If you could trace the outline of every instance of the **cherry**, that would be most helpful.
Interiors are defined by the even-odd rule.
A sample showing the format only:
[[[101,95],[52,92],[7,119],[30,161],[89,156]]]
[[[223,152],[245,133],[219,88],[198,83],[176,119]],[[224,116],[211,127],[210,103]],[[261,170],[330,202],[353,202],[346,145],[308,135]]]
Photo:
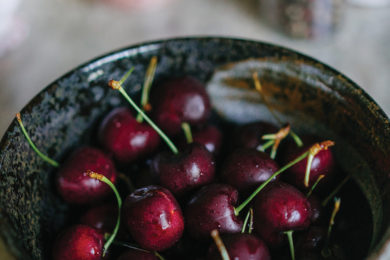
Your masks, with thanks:
[[[85,225],[87,225],[94,228],[103,234],[112,232],[112,231],[115,226],[117,218],[116,214],[112,214],[117,211],[117,206],[110,204],[104,204],[91,208],[83,214],[80,218],[79,223]]]
[[[222,143],[222,139],[223,137],[221,132],[216,126],[212,125],[208,125],[206,126],[198,129],[194,129],[192,133],[192,138],[193,142],[201,144],[211,153],[215,156],[219,154]],[[178,140],[181,147],[184,147],[187,142],[184,138]]]
[[[159,260],[159,259],[155,254],[144,250],[132,249],[128,249],[126,252],[122,253],[118,259],[116,260],[135,260],[133,259],[142,260]]]
[[[310,206],[310,213],[311,211],[310,218],[312,223],[318,223],[320,220],[323,214],[323,209],[321,203],[321,202],[317,196],[311,195],[308,199]]]
[[[320,175],[324,175],[325,176],[324,180],[319,183],[319,187],[325,185],[330,182],[332,177],[335,162],[331,149],[323,149],[314,156],[311,165],[309,178],[306,183],[305,179],[307,170],[308,158],[304,159],[293,166],[288,170],[290,172],[286,176],[287,180],[296,186],[300,188],[307,188],[311,186],[316,182]],[[286,163],[294,158],[307,151],[316,141],[316,137],[310,136],[303,136],[302,139],[304,144],[302,147],[298,147],[294,142],[288,142],[285,147],[282,156],[282,163]]]
[[[54,244],[52,253],[55,260],[61,260],[65,259],[74,260],[82,259],[89,260],[98,260],[102,259],[103,253],[103,249],[104,239],[103,235],[97,230],[91,227],[84,225],[75,225],[70,227],[61,233],[57,238]]]
[[[266,153],[258,151],[255,149],[249,148],[238,149],[228,156],[223,164],[221,176],[222,181],[233,186],[239,190],[237,191],[246,193],[251,192],[262,183],[271,177],[279,168],[276,162],[269,157]],[[279,178],[277,177],[272,179],[273,181]]]
[[[116,183],[117,175],[114,164],[110,158],[101,151],[95,148],[90,147],[82,147],[76,150],[70,155],[57,172],[56,181],[57,190],[66,202],[76,204],[83,204],[96,202],[101,199],[107,196],[111,191],[110,187],[96,179],[92,179],[85,173],[90,170],[98,172],[107,177],[111,182]]]
[[[327,232],[325,228],[318,226],[312,226],[300,236],[297,243],[297,247],[302,251],[313,250],[321,250],[324,244],[327,234]]]
[[[236,204],[238,199],[238,191],[229,185],[221,184],[211,184],[200,189],[191,199],[188,203],[185,212],[186,226],[190,235],[195,238],[205,238],[209,237],[211,231],[215,229],[219,230],[222,233],[237,233],[241,231],[243,223],[235,214],[234,204]]]
[[[154,168],[162,186],[167,188],[176,195],[180,196],[196,188],[209,183],[214,179],[215,163],[212,154],[202,145],[196,143],[192,143],[187,145],[181,153],[177,154],[173,154],[169,152],[163,152],[156,157],[154,161]]]
[[[275,247],[281,244],[282,240],[278,233],[294,230],[306,229],[310,223],[310,205],[306,198],[299,190],[288,184],[279,182],[275,182],[268,185],[257,197],[254,204],[254,221],[255,229],[269,246]]]
[[[227,250],[230,259],[243,260],[271,260],[270,254],[267,247],[263,241],[252,235],[248,234],[239,234],[226,234],[222,236],[223,242]],[[207,259],[212,260],[222,259],[220,254],[215,244],[210,246]]]
[[[123,220],[132,237],[143,249],[159,251],[167,249],[176,243],[182,235],[184,228],[184,219],[180,208],[176,200],[173,196],[170,191],[162,187],[156,186],[148,186],[136,190],[127,197],[124,203],[123,210]]]
[[[113,110],[104,118],[99,128],[98,133],[99,141],[105,149],[112,153],[117,161],[121,163],[131,163],[152,153],[156,150],[160,142],[160,138],[157,132],[150,126],[144,123],[139,123],[128,108],[121,107]]]
[[[169,80],[158,86],[151,92],[151,101],[153,109],[152,115],[157,124],[168,134],[173,135],[180,133],[182,123],[186,122],[193,126],[200,125],[206,122],[210,114],[210,101],[203,85],[197,80],[191,77],[182,77]]]
[[[233,137],[233,142],[235,147],[251,148],[255,149],[264,143],[264,140],[262,140],[262,136],[266,134],[271,134],[277,132],[278,128],[270,123],[261,121],[256,121],[258,122],[254,122],[240,126],[235,130]]]

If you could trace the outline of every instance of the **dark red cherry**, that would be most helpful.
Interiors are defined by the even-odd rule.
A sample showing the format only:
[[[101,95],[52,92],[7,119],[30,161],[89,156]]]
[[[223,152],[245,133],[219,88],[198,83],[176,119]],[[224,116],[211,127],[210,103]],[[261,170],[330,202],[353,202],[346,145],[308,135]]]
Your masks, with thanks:
[[[225,160],[222,168],[221,177],[222,181],[233,186],[239,190],[237,191],[246,193],[251,192],[261,184],[272,176],[279,168],[276,162],[270,158],[268,154],[256,150],[252,148],[243,148],[233,151]]]
[[[235,217],[234,207],[238,199],[238,191],[229,185],[221,184],[211,184],[200,189],[192,198],[189,202],[186,208],[185,213],[186,227],[190,235],[195,238],[206,238],[210,237],[210,232],[216,228],[220,233],[235,233],[240,232],[243,224],[241,220],[236,215]]]
[[[321,201],[315,195],[311,195],[308,199],[310,206],[311,216],[310,218],[312,223],[318,223],[323,214],[323,208],[321,204]]]
[[[102,259],[103,250],[104,242],[104,237],[100,232],[93,228],[88,226],[82,225],[76,225],[70,227],[64,231],[58,236],[56,240],[52,251],[53,259],[58,260],[68,259],[71,260],[77,260],[81,259],[86,260],[98,260]]]
[[[316,181],[320,175],[325,175],[324,179],[319,182],[318,187],[324,186],[331,181],[334,167],[335,163],[331,148],[326,149],[328,150],[321,150],[313,159],[310,172],[309,187],[311,187]],[[282,161],[283,165],[284,165],[298,157],[305,152],[314,144],[319,140],[315,137],[311,136],[303,136],[302,140],[304,144],[302,147],[298,147],[293,141],[289,141],[284,147],[282,154]],[[294,185],[302,189],[306,188],[304,185],[304,181],[306,170],[307,158],[297,163],[291,167],[285,175],[287,180]]]
[[[79,221],[80,224],[86,225],[94,228],[99,231],[103,234],[112,232],[115,226],[117,219],[118,206],[111,204],[104,204],[91,208],[82,215]]]
[[[159,179],[161,185],[169,190],[176,195],[180,196],[196,188],[209,183],[214,179],[215,167],[215,163],[212,154],[202,145],[194,143],[186,145],[183,151],[175,155],[169,151],[159,154],[155,159],[154,164],[154,168]]]
[[[203,85],[196,79],[189,77],[182,77],[169,80],[160,85],[156,86],[151,93],[151,101],[153,109],[152,114],[156,124],[161,127],[163,131],[170,135],[174,135],[182,132],[181,125],[184,121],[193,126],[205,124],[210,114],[210,101]]]
[[[98,180],[90,178],[86,173],[89,170],[96,172],[103,175],[109,179],[112,183],[116,182],[117,175],[114,164],[110,158],[104,153],[96,148],[88,147],[82,147],[73,152],[62,165],[58,172],[57,171],[56,182],[57,190],[65,201],[69,203],[78,204],[94,203],[112,193],[111,188],[106,184]]]
[[[156,186],[148,186],[136,190],[127,197],[123,206],[123,221],[130,232],[133,239],[143,248],[148,250],[159,251],[169,248],[177,242],[182,235],[184,228],[184,219],[180,208],[176,200],[173,196],[170,191],[162,187]]]
[[[256,237],[252,235],[248,234],[239,234],[227,234],[222,236],[222,239],[225,246],[231,259],[238,260],[269,260],[271,259],[269,251],[265,243]],[[220,253],[214,243],[209,249],[208,256],[207,260],[215,260],[222,259]]]
[[[113,154],[116,160],[121,163],[131,163],[152,153],[157,149],[160,143],[160,138],[156,131],[151,126],[146,123],[138,123],[129,108],[121,107],[113,110],[105,117],[100,126],[98,132],[99,141],[103,147]]]
[[[194,143],[198,143],[204,146],[211,153],[215,156],[217,156],[218,155],[222,144],[222,140],[223,136],[222,133],[216,126],[212,125],[207,125],[207,126],[197,129],[193,129],[192,133],[193,141]],[[183,135],[181,139],[179,139],[179,143],[181,147],[184,147],[187,143]]]
[[[255,229],[267,244],[268,245],[274,247],[280,245],[281,239],[280,233],[287,231],[305,229],[309,226],[311,214],[310,209],[310,205],[305,196],[298,190],[289,184],[279,182],[269,183],[267,187],[257,195],[254,206],[254,221]]]
[[[327,235],[327,231],[325,228],[317,226],[311,226],[311,227],[302,234],[301,234],[297,240],[297,245],[298,251],[320,250],[323,248],[325,240]]]
[[[126,252],[122,253],[118,259],[116,260],[159,260],[159,259],[155,254],[151,252],[147,252],[142,250],[132,249],[128,249]]]
[[[233,139],[234,147],[251,148],[256,149],[260,145],[264,144],[266,142],[262,138],[263,135],[268,134],[272,134],[277,133],[279,129],[275,126],[269,123],[261,121],[255,122],[239,126],[234,132]]]

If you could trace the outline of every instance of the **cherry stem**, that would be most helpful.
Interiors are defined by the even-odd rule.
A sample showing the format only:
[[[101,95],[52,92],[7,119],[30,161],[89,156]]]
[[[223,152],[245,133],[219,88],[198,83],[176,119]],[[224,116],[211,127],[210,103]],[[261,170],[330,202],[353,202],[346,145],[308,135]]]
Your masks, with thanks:
[[[310,151],[307,151],[294,160],[290,162],[286,165],[277,171],[270,177],[257,188],[249,197],[234,210],[235,211],[235,215],[238,216],[239,214],[252,200],[264,187],[276,177],[283,172],[308,156],[309,152]]]
[[[122,95],[130,104],[145,120],[161,137],[166,143],[170,148],[174,154],[178,154],[178,150],[174,144],[157,125],[139,108],[122,87],[122,84],[129,75],[133,69],[132,67],[127,73],[119,82],[114,80],[109,81],[109,85],[112,89],[117,90],[122,94]]]
[[[135,189],[135,188],[133,184],[128,176],[120,172],[119,171],[118,176],[119,178],[124,181],[127,187],[129,192],[132,193]]]
[[[92,178],[103,182],[107,184],[113,191],[116,197],[118,205],[118,214],[116,224],[112,233],[104,245],[103,256],[104,257],[107,252],[108,249],[113,242],[118,232],[120,225],[121,217],[121,213],[122,201],[118,191],[115,186],[108,178],[101,174],[89,170],[85,173]]]
[[[38,155],[40,157],[45,161],[51,165],[55,167],[59,167],[59,163],[56,161],[50,158],[41,152],[35,145],[32,141],[23,124],[20,113],[16,113],[16,118],[19,124],[23,134],[27,140],[30,146]]]
[[[335,198],[334,203],[334,209],[333,209],[329,223],[329,224],[326,241],[325,242],[324,247],[322,251],[322,254],[327,255],[329,255],[330,250],[329,249],[329,243],[333,225],[334,225],[335,219],[336,216],[339,211],[341,203],[341,199],[339,198]]]
[[[279,148],[280,143],[289,133],[291,128],[289,124],[287,124],[287,125],[281,128],[277,133],[273,134],[267,134],[262,136],[262,139],[267,140],[274,140],[272,150],[270,155],[271,159],[275,159],[277,150],[278,146]]]
[[[248,210],[247,214],[244,220],[243,226],[241,232],[242,234],[246,232],[245,231],[250,215],[250,210]]]
[[[309,154],[307,162],[305,175],[304,179],[304,183],[305,187],[309,187],[310,174],[313,158],[314,160],[315,155],[311,154]]]
[[[295,260],[295,252],[293,238],[293,230],[289,230],[291,231],[287,231],[283,233],[286,234],[288,238],[290,250],[291,258],[293,260]]]
[[[272,146],[275,142],[275,140],[270,140],[268,141],[262,145],[259,145],[257,148],[257,150],[264,152],[265,152],[265,150]]]
[[[340,190],[351,177],[350,175],[347,175],[339,184],[329,195],[328,197],[323,200],[322,205],[324,208],[329,202]]]
[[[290,134],[297,145],[298,147],[302,147],[303,145],[303,143],[299,136],[294,132],[293,132],[291,129]]]
[[[253,230],[253,226],[254,220],[253,222],[254,216],[253,218],[254,214],[253,210],[254,209],[250,208],[250,217],[249,224],[248,233],[251,234]]]
[[[217,229],[215,229],[211,231],[211,235],[214,240],[215,243],[220,253],[223,260],[230,260],[230,258],[228,254],[227,250],[222,240],[219,235],[219,233]]]
[[[149,111],[151,107],[149,103],[149,95],[150,91],[154,78],[157,65],[157,57],[155,56],[154,55],[151,59],[145,75],[144,81],[141,98],[141,105],[144,111],[148,112]],[[139,112],[136,118],[137,122],[141,123],[143,122],[143,118],[141,114]]]
[[[193,138],[192,134],[191,127],[187,122],[183,122],[181,125],[182,128],[186,139],[187,143],[189,143],[189,144],[193,142]]]
[[[318,184],[325,176],[326,175],[320,175],[317,179],[316,181],[312,186],[310,190],[307,194],[306,197],[309,198]]]

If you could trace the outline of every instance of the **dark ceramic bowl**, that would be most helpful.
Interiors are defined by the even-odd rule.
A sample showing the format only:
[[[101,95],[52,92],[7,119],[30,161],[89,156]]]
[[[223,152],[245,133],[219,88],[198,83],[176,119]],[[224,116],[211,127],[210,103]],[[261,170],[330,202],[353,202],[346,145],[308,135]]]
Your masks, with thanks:
[[[142,44],[119,50],[88,62],[73,70],[52,83],[35,97],[21,112],[24,122],[37,146],[60,162],[68,152],[81,143],[93,143],[95,125],[107,111],[123,102],[119,94],[107,87],[107,81],[112,78],[119,79],[132,65],[136,69],[126,85],[131,94],[137,94],[150,58],[155,54],[159,60],[156,78],[178,75],[192,75],[205,82],[210,81],[209,90],[216,112],[230,121],[249,121],[270,116],[252,87],[249,72],[257,70],[262,80],[264,91],[272,108],[284,120],[288,120],[302,132],[307,131],[333,138],[337,143],[335,150],[342,169],[350,174],[364,196],[356,195],[356,200],[351,204],[367,205],[369,220],[359,217],[367,212],[356,213],[355,218],[362,221],[359,225],[365,231],[362,242],[353,240],[354,232],[345,237],[352,249],[347,252],[351,259],[365,258],[368,254],[374,259],[384,253],[383,248],[389,240],[390,206],[390,183],[389,179],[390,165],[390,128],[389,119],[372,99],[358,86],[339,72],[311,58],[288,49],[260,42],[222,38],[182,38]],[[17,124],[14,120],[0,142],[0,232],[11,252],[19,259],[45,259],[50,253],[50,242],[67,220],[68,206],[57,196],[52,184],[54,169],[38,158],[28,145]]]

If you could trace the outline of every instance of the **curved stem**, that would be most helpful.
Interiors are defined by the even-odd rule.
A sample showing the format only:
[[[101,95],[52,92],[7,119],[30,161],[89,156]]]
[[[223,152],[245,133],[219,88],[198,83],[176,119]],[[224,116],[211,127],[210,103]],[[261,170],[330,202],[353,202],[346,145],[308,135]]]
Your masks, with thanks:
[[[257,148],[258,151],[262,151],[263,152],[274,144],[275,140],[270,140],[268,141],[262,145],[259,145]]]
[[[248,212],[245,218],[241,232],[242,234],[246,232],[245,231],[250,215],[250,210],[248,210]]]
[[[220,253],[223,260],[230,260],[230,258],[228,254],[227,250],[221,238],[220,238],[218,230],[217,231],[216,229],[211,232],[212,239],[213,238],[218,249]]]
[[[291,230],[289,231],[283,232],[287,235],[289,243],[291,258],[293,260],[295,260],[295,252],[293,238],[293,231]]]
[[[312,162],[313,160],[315,155],[311,154],[309,154],[307,162],[305,174],[304,181],[304,185],[305,187],[309,187],[310,174],[311,170]]]
[[[89,170],[85,173],[91,178],[96,179],[105,183],[112,189],[116,197],[118,205],[118,214],[116,224],[112,233],[110,236],[106,241],[103,248],[103,258],[107,252],[108,249],[113,242],[118,232],[120,225],[122,201],[120,196],[115,186],[108,178],[103,175]]]
[[[293,132],[291,129],[290,134],[294,140],[298,147],[302,147],[303,145],[303,143],[299,136],[294,132]]]
[[[191,127],[187,122],[183,122],[181,125],[182,128],[185,136],[186,138],[187,143],[191,143],[193,142],[193,138],[192,134]]]
[[[329,243],[333,225],[334,225],[335,219],[336,216],[340,208],[341,203],[341,199],[339,198],[335,198],[334,206],[329,223],[329,225],[327,235],[322,252],[322,253],[324,256],[328,256],[332,253],[331,252],[329,248]]]
[[[150,108],[149,99],[149,95],[150,91],[154,78],[157,65],[157,57],[153,56],[151,59],[145,75],[141,99],[141,106],[145,112],[149,110],[146,108]],[[143,119],[142,115],[138,113],[137,118],[136,117],[137,122],[142,123]]]
[[[253,223],[254,223],[253,219],[254,217],[253,208],[250,208],[250,217],[249,226],[248,233],[251,234],[253,230]]]
[[[41,152],[35,145],[32,141],[23,124],[20,113],[16,113],[16,118],[19,124],[23,134],[27,140],[30,146],[38,155],[40,157],[45,161],[55,167],[59,167],[59,163],[56,161],[50,158]]]
[[[236,208],[235,209],[235,215],[238,216],[240,212],[241,211],[245,208],[260,191],[270,182],[276,177],[283,172],[294,165],[300,161],[304,159],[309,155],[309,151],[307,151],[283,167],[277,171],[263,183],[241,204]]]
[[[170,148],[174,154],[178,154],[178,150],[171,140],[168,137],[143,111],[139,108],[126,92],[123,88],[121,84],[123,77],[120,82],[113,80],[109,81],[109,86],[113,89],[119,91],[122,95],[130,104],[145,120],[161,137],[167,144]],[[131,70],[125,75],[126,76]]]
[[[163,256],[161,255],[156,251],[154,253],[156,257],[160,259],[161,260],[165,260]]]
[[[309,198],[314,190],[318,184],[325,176],[326,175],[320,175],[317,179],[316,181],[312,186],[309,192],[307,193],[306,198]]]

